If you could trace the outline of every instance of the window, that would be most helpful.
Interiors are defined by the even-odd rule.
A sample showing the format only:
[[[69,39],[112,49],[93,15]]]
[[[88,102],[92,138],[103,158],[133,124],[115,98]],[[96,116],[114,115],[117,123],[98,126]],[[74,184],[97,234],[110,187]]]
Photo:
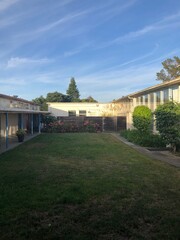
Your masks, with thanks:
[[[71,117],[72,116],[76,116],[76,111],[68,111],[68,115]]]
[[[178,86],[176,86],[172,88],[172,100],[174,101],[178,101]]]
[[[154,106],[154,93],[150,93],[150,109],[152,110]]]
[[[140,97],[137,97],[136,99],[136,103],[139,104],[140,102]]]
[[[148,97],[147,93],[144,97],[145,101],[145,104],[148,104]]]
[[[79,110],[79,116],[86,116],[86,110]]]
[[[141,104],[143,104],[143,96],[141,96],[140,99]]]
[[[168,89],[166,89],[163,91],[164,95],[164,100],[163,98],[164,102],[168,102],[169,100],[169,93]]]
[[[156,93],[156,102],[158,106],[160,103],[160,91],[159,91],[157,92]]]

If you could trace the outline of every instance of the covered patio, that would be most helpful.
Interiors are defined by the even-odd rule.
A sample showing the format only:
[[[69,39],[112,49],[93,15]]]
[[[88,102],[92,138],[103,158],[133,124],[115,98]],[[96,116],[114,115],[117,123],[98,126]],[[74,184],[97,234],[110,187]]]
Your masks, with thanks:
[[[41,123],[42,114],[46,114],[49,112],[44,111],[16,109],[0,109],[0,153],[10,149],[15,146],[19,144],[18,141],[16,134],[17,129],[24,129],[26,132],[25,137],[25,141],[41,133],[41,129],[42,121]]]

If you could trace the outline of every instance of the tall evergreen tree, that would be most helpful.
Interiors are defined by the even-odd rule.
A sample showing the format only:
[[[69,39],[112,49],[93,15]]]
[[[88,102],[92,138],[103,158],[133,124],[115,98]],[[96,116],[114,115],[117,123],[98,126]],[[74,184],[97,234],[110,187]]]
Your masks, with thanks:
[[[68,96],[69,95],[70,97],[72,102],[78,102],[80,101],[79,97],[80,97],[79,91],[76,84],[75,79],[72,77],[70,81],[69,86],[66,92]]]

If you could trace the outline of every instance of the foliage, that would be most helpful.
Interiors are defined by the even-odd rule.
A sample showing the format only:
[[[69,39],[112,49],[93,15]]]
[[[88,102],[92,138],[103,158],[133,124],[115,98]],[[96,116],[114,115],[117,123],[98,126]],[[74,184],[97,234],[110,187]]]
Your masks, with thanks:
[[[24,136],[26,132],[24,129],[18,129],[16,132],[16,136]]]
[[[78,102],[80,101],[79,97],[80,97],[79,91],[78,89],[74,78],[71,78],[69,85],[69,86],[66,92],[69,97],[70,97],[72,102]]]
[[[157,76],[157,80],[162,80],[163,82],[175,79],[175,78],[180,77],[180,58],[176,56],[175,55],[173,59],[170,59],[170,58],[162,62],[163,68],[161,71],[156,74]]]
[[[1,155],[0,168],[0,204],[1,208],[0,215],[0,240],[23,240],[27,239],[42,240],[53,240],[57,239],[70,240],[105,240],[136,239],[157,240],[167,239],[172,240],[179,239],[179,207],[180,191],[179,186],[180,182],[178,169],[154,160],[141,154],[107,134],[69,133],[65,134],[42,134],[18,147]]]
[[[42,123],[46,125],[48,125],[49,124],[57,121],[57,118],[55,116],[47,115],[49,116],[45,115],[42,115]]]
[[[121,136],[122,136],[128,140],[130,142],[132,142],[138,145],[145,147],[154,147],[156,148],[161,147],[165,147],[166,145],[164,141],[160,135],[156,134],[149,133],[141,134],[143,133],[137,130],[132,130],[128,129],[121,132]]]
[[[84,99],[81,99],[81,102],[92,102],[97,103],[97,101],[91,96],[88,97]]]
[[[44,98],[41,94],[41,96],[32,100],[34,102],[40,106],[40,110],[43,111],[47,111],[48,109],[48,104],[47,106],[46,101],[47,103],[46,98]]]
[[[172,102],[169,102],[158,106],[155,112],[156,120],[156,127],[160,134],[167,144],[171,144],[173,148],[174,151],[176,151],[176,145],[180,143],[180,104]]]
[[[150,132],[151,127],[152,123],[152,113],[150,109],[146,106],[139,106],[135,107],[135,108],[133,112],[133,123],[134,127],[138,129],[141,132]]]
[[[44,132],[53,133],[57,133],[74,132],[97,132],[102,131],[102,126],[101,128],[100,124],[91,122],[91,121],[86,120],[82,123],[76,124],[78,123],[71,123],[62,121],[58,121],[57,120],[50,122],[47,124],[45,124],[43,129],[41,130]]]
[[[46,101],[49,102],[70,102],[71,100],[69,96],[63,94],[56,91],[57,92],[52,92],[47,94]]]
[[[69,86],[67,90],[67,95],[61,93],[57,91],[53,92],[48,92],[45,99],[41,94],[41,96],[32,100],[34,102],[39,105],[40,105],[40,110],[43,111],[47,111],[48,109],[47,101],[48,102],[98,102],[91,96],[90,96],[84,99],[80,99],[79,97],[80,97],[79,91],[78,89],[74,78],[71,78],[71,80]]]

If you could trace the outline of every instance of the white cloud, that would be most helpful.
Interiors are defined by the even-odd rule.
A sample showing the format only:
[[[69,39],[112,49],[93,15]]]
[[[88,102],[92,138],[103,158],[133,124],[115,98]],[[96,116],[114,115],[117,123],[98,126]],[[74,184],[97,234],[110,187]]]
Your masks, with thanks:
[[[29,65],[30,66],[36,64],[46,64],[52,61],[53,60],[50,60],[46,58],[39,59],[23,58],[16,57],[14,58],[10,58],[12,59],[8,60],[7,64],[7,68],[13,68],[20,67],[25,65]]]

